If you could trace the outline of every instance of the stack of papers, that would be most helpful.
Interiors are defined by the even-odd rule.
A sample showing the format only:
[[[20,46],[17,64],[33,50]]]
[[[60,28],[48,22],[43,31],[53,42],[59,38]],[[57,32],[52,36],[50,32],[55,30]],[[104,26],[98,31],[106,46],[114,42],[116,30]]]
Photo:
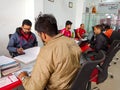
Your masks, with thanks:
[[[15,62],[17,61],[11,58],[9,58],[5,56],[0,56],[0,62],[1,60],[0,65],[0,67],[2,75],[4,76],[14,72],[18,70],[20,70],[20,64],[17,62]]]
[[[31,48],[24,50],[25,54],[14,57],[14,59],[15,59],[25,64],[31,63],[31,62],[35,61],[39,53],[40,49],[40,47],[35,47]]]

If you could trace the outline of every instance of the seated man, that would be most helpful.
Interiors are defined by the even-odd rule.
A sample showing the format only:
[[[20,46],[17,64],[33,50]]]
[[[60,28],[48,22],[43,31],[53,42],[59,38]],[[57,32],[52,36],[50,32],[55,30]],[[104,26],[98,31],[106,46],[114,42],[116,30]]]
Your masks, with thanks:
[[[108,49],[108,43],[107,38],[102,32],[102,30],[101,25],[97,25],[95,26],[94,27],[95,39],[94,43],[94,47],[93,47],[96,52],[99,52],[97,51],[102,50],[107,51]]]
[[[76,31],[76,37],[74,37],[79,39],[84,38],[84,36],[86,32],[84,28],[84,24],[82,24],[81,23],[80,28],[79,27]]]
[[[31,74],[31,76],[28,76],[26,72],[22,72],[18,77],[22,80],[23,85],[25,89],[26,90],[70,90],[70,88],[80,67],[80,56],[81,52],[79,46],[75,43],[73,39],[66,37],[61,34],[58,34],[58,31],[56,19],[55,20],[54,16],[47,14],[43,14],[45,15],[39,15],[35,24],[35,28],[42,40],[45,43],[43,47],[42,46],[40,52],[36,61],[36,63]]]
[[[72,34],[70,30],[71,28],[72,22],[70,21],[66,21],[66,23],[65,28],[60,31],[60,34],[61,32],[64,36],[71,37],[72,37]]]
[[[111,43],[115,40],[120,40],[120,32],[116,31],[115,32],[112,28],[111,29],[109,25],[106,25],[105,28],[105,32],[104,33],[110,40],[109,39],[109,44],[113,44]]]
[[[33,47],[38,45],[38,42],[37,42],[35,34],[34,35],[31,31],[31,28],[32,24],[30,20],[26,19],[22,22],[22,26],[17,28],[15,33],[11,35],[13,36],[10,37],[10,40],[8,44],[7,48],[11,54],[12,53],[13,53],[13,57],[19,55],[24,54],[24,51],[23,50],[28,48]]]

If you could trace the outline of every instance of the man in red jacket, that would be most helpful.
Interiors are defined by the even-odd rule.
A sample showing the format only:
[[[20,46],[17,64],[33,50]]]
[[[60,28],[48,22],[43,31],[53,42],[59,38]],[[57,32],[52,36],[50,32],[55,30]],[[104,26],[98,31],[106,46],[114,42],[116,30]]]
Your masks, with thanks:
[[[81,27],[76,30],[76,35],[77,33],[76,38],[80,39],[85,37],[84,36],[86,32],[84,28],[84,24],[82,24],[79,26]]]

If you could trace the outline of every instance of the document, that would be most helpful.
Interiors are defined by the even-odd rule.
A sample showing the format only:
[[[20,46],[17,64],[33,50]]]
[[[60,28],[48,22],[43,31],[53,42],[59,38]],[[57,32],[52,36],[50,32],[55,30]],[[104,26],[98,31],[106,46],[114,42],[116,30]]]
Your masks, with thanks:
[[[13,83],[19,80],[17,78],[15,75],[11,75],[1,78],[0,79],[0,88],[1,88],[8,85]]]
[[[79,41],[79,40],[75,40],[75,41],[78,45]]]
[[[83,41],[87,41],[87,38],[83,38],[85,39],[80,39]]]
[[[0,56],[0,66],[5,66],[16,63],[16,60],[13,59],[5,56]]]
[[[27,64],[31,62],[35,61],[39,53],[40,49],[40,47],[35,47],[31,48],[24,50],[25,54],[14,57],[14,59],[15,59],[25,64]]]
[[[14,74],[16,74],[14,75],[18,77],[18,76],[21,72],[25,72],[24,71],[28,73],[29,77],[30,76],[33,69],[33,66],[29,66],[28,64],[28,67],[25,67],[18,71],[13,73]]]

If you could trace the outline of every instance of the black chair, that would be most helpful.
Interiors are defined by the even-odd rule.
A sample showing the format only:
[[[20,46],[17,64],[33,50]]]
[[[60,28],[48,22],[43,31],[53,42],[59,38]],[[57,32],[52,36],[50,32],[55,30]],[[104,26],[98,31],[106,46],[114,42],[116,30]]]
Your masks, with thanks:
[[[102,83],[107,79],[108,75],[109,74],[108,69],[112,60],[113,60],[113,58],[115,55],[120,49],[120,40],[115,40],[111,45],[108,51],[107,50],[105,61],[104,59],[103,64],[98,65],[98,67],[97,67],[99,71],[98,76],[97,74],[98,78],[98,81],[95,83],[99,84]],[[112,74],[111,77],[113,77]],[[94,78],[94,77],[93,76],[93,78]]]
[[[12,58],[16,56],[14,52],[10,52],[9,50],[9,54],[10,54]],[[9,39],[10,39],[13,34],[9,34]]]
[[[9,40],[11,38],[12,34],[9,34]]]
[[[98,75],[98,80],[97,84],[104,82],[108,76],[108,68],[110,64],[113,59],[113,58],[115,55],[120,49],[120,40],[115,40],[110,47],[106,55],[105,61],[104,62],[100,67],[100,71]],[[113,77],[113,76],[112,75],[112,77]]]
[[[91,61],[89,61],[83,64],[78,73],[74,81],[73,82],[73,83],[70,90],[90,90],[91,88],[91,82],[90,81],[91,77],[90,77],[93,71],[96,67],[96,66],[102,62],[103,60],[104,62],[105,57],[105,53],[104,55],[103,51],[100,51],[99,55],[102,57],[97,60]]]

